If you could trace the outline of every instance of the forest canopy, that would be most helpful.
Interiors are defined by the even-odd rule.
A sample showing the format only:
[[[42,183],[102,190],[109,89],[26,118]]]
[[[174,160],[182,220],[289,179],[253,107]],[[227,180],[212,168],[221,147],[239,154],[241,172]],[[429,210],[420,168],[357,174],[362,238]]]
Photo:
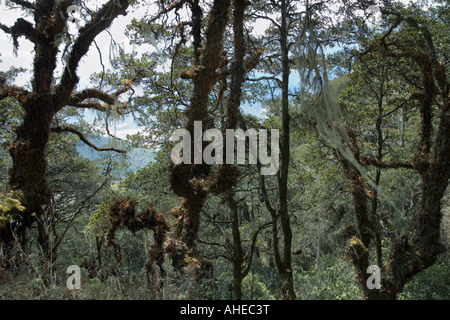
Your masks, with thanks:
[[[0,65],[0,299],[35,299],[306,300],[446,300],[450,298],[450,200],[448,188],[450,176],[449,1],[293,0],[34,0],[2,0],[0,31],[5,38]],[[81,286],[69,286],[67,270],[80,271]]]

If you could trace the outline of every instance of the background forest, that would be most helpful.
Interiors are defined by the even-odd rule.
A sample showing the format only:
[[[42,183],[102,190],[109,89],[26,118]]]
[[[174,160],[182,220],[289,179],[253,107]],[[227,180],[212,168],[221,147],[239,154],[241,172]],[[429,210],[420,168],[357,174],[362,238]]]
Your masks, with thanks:
[[[29,70],[1,63],[0,82],[0,291],[1,299],[328,299],[450,299],[450,198],[448,188],[450,174],[449,39],[449,1],[320,1],[298,0],[124,0],[94,1],[64,0],[3,0],[1,17],[18,8],[24,13],[11,26],[0,22],[0,30],[11,39],[11,49],[18,57],[30,54],[21,47],[25,40],[34,46]],[[279,171],[274,175],[261,175],[262,158],[252,164],[246,155],[246,164],[174,164],[170,154],[177,142],[169,139],[175,130],[183,127],[193,134],[195,121],[202,121],[203,129],[219,128],[225,137],[228,129],[279,129]],[[115,19],[130,16],[124,33],[134,50],[126,51],[109,30]],[[81,290],[68,290],[66,269],[72,265],[81,267]],[[89,80],[81,80],[79,69],[82,59],[91,56],[97,61]],[[374,265],[381,269],[381,287],[369,289],[367,267]],[[95,39],[104,32],[111,36],[108,54],[102,52]],[[122,138],[117,133],[124,122],[139,130]],[[17,84],[20,77],[27,77],[26,85]]]

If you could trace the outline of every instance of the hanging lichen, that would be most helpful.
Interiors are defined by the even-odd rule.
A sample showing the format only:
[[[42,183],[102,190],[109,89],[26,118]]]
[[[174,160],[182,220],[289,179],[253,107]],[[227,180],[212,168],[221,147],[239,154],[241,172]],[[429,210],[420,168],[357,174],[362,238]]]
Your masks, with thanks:
[[[401,214],[402,210],[387,196],[383,189],[376,184],[363,166],[359,155],[359,151],[356,143],[350,137],[348,127],[342,116],[339,108],[332,96],[332,90],[328,76],[327,64],[324,50],[320,45],[306,44],[303,42],[298,42],[296,46],[295,55],[295,59],[300,78],[300,99],[302,102],[306,101],[306,97],[311,94],[316,94],[316,103],[302,103],[305,111],[311,115],[315,122],[315,127],[322,139],[336,150],[338,154],[351,164],[359,173],[367,184],[376,191],[378,196],[388,202],[397,213]]]

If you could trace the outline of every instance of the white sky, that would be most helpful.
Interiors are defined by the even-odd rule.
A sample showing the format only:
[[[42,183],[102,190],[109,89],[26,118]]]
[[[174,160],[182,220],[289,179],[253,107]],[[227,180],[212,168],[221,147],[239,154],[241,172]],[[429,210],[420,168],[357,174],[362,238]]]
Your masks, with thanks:
[[[20,47],[18,56],[13,56],[13,47],[11,38],[2,31],[0,31],[0,61],[0,71],[7,71],[11,66],[20,67],[27,69],[32,70],[32,65],[34,53],[33,44],[23,37],[19,38],[19,43]],[[115,42],[123,46],[125,52],[129,53],[133,51],[140,53],[155,50],[151,45],[144,45],[137,47],[130,45],[125,34],[126,27],[134,17],[139,19],[147,15],[152,15],[156,13],[154,7],[150,7],[136,6],[129,9],[127,16],[119,16],[114,22],[109,30]],[[80,63],[78,70],[80,81],[79,88],[89,87],[89,76],[95,72],[102,72],[98,51],[93,44],[90,50]],[[22,17],[32,22],[32,17],[24,15],[23,11],[16,9],[8,9],[5,7],[4,0],[0,0],[0,21],[5,25],[12,26],[18,17]],[[110,68],[109,60],[111,36],[106,32],[102,32],[96,39],[96,42],[102,53],[102,57],[103,63],[107,69]],[[128,118],[125,122],[116,124],[117,135],[123,139],[128,134],[137,133],[139,129]],[[16,80],[15,84],[20,85],[24,85],[31,80],[31,73],[23,74]],[[95,8],[96,5],[100,5],[107,0],[87,0],[86,2],[90,8]],[[248,112],[261,115],[261,106],[249,107]],[[261,24],[255,26],[255,30],[260,32],[268,26],[267,22],[261,22]],[[72,22],[70,32],[76,32],[75,25]],[[57,69],[62,71],[62,63],[60,62]],[[401,2],[410,2],[405,0]]]
[[[129,53],[136,50],[136,47],[132,46],[125,35],[126,26],[131,22],[132,18],[140,18],[147,14],[152,14],[145,7],[138,10],[133,10],[125,16],[119,16],[113,23],[109,29],[109,33],[104,32],[97,36],[95,40],[102,54],[102,61],[106,69],[111,69],[109,61],[110,53],[111,34],[115,42],[125,49],[125,52]],[[19,38],[19,45],[18,56],[14,56],[13,51],[12,39],[2,31],[0,31],[0,41],[1,45],[0,50],[0,71],[5,71],[13,67],[21,67],[32,71],[33,56],[34,48],[32,43],[23,37]],[[79,88],[90,87],[90,79],[91,74],[103,72],[98,51],[95,45],[91,45],[90,49],[87,54],[83,57],[78,69],[78,76],[80,77]],[[12,26],[18,17],[22,17],[29,21],[32,21],[30,17],[26,17],[20,9],[6,9],[3,2],[0,7],[0,21],[5,25]],[[126,138],[126,135],[138,133],[139,129],[134,124],[131,118],[116,122],[114,130],[119,138]],[[31,72],[21,74],[16,80],[15,84],[20,86],[27,85],[31,79]],[[143,52],[155,49],[150,45],[145,44],[138,47],[138,52]],[[70,34],[76,35],[76,25],[70,22],[69,29]],[[88,0],[87,3],[91,6],[95,2],[101,4],[106,1]],[[57,74],[61,75],[62,63],[58,60]],[[81,25],[85,24],[81,21]]]
[[[1,59],[0,70],[3,71],[7,70],[12,66],[32,69],[33,53],[34,49],[32,43],[23,37],[19,39],[20,48],[17,58],[13,54],[13,47],[11,38],[3,32],[0,32],[0,43],[2,44],[0,48]],[[139,18],[144,15],[146,10],[143,9],[130,13],[126,16],[119,16],[108,30],[113,36],[114,41],[124,46],[126,52],[131,52],[134,48],[130,45],[124,32],[133,17]],[[93,72],[102,72],[102,67],[100,63],[98,51],[93,44],[88,53],[83,58],[78,70],[78,74],[80,78],[80,86],[84,87],[89,84],[89,77]],[[3,4],[0,8],[0,21],[7,26],[12,26],[18,17],[23,17],[31,22],[31,18],[24,16],[21,10],[15,9],[6,9]],[[107,68],[109,67],[110,35],[106,32],[102,32],[96,39],[97,44],[102,52],[103,63]],[[22,85],[31,78],[28,76],[18,80],[17,84]],[[69,22],[69,30],[73,35],[75,31],[75,24]],[[145,45],[138,49],[143,52],[146,50],[151,50],[151,46]],[[59,65],[58,70],[62,70],[62,65],[59,60]],[[90,0],[101,4],[104,1]],[[30,53],[29,55],[23,53]]]
[[[151,51],[154,51],[154,47],[150,44],[139,45],[139,47],[131,45],[125,35],[126,26],[131,22],[132,18],[140,19],[146,15],[155,15],[155,7],[136,6],[129,9],[127,15],[116,18],[108,32],[104,32],[96,37],[96,42],[102,54],[102,61],[107,70],[111,68],[109,61],[110,54],[111,34],[114,41],[122,47],[127,54],[136,51],[139,53]],[[34,56],[34,48],[32,43],[23,37],[19,37],[19,46],[18,55],[14,57],[13,50],[13,46],[11,37],[2,31],[0,31],[0,71],[5,71],[13,67],[20,67],[31,70]],[[90,76],[94,73],[100,73],[102,68],[98,51],[94,43],[90,48],[89,52],[84,56],[78,68],[78,76],[80,77],[79,88],[90,87]],[[0,20],[4,25],[11,26],[15,23],[16,19],[20,17],[32,22],[32,16],[27,16],[21,9],[11,9],[6,7],[3,0],[0,0]],[[138,133],[139,130],[130,118],[128,118],[122,121],[118,121],[114,126],[114,130],[119,138],[126,138],[126,135]],[[15,84],[21,86],[29,84],[31,77],[31,72],[23,73],[16,79]],[[86,2],[91,10],[107,1],[105,0],[87,0]],[[69,22],[69,32],[76,36],[76,25]],[[61,75],[62,63],[58,60],[57,75]],[[256,27],[260,30],[264,30],[268,23]],[[252,113],[260,113],[261,107],[255,108]],[[83,20],[80,25],[84,25]]]

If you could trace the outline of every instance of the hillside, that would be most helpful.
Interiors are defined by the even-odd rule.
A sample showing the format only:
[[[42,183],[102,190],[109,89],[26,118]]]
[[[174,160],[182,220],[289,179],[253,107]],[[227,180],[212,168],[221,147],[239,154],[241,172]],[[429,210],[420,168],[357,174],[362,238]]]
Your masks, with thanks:
[[[101,137],[92,141],[95,145],[101,147],[105,147],[113,145],[118,148],[120,148],[128,151],[126,155],[127,161],[130,165],[127,171],[135,172],[144,167],[150,162],[154,161],[155,151],[151,149],[141,148],[133,148],[129,150],[129,148],[131,148],[130,144],[126,142],[115,142],[115,144],[112,143],[112,139],[107,137]],[[100,156],[100,152],[93,149],[81,142],[77,146],[78,151],[81,157],[86,158],[90,160],[97,160]]]

